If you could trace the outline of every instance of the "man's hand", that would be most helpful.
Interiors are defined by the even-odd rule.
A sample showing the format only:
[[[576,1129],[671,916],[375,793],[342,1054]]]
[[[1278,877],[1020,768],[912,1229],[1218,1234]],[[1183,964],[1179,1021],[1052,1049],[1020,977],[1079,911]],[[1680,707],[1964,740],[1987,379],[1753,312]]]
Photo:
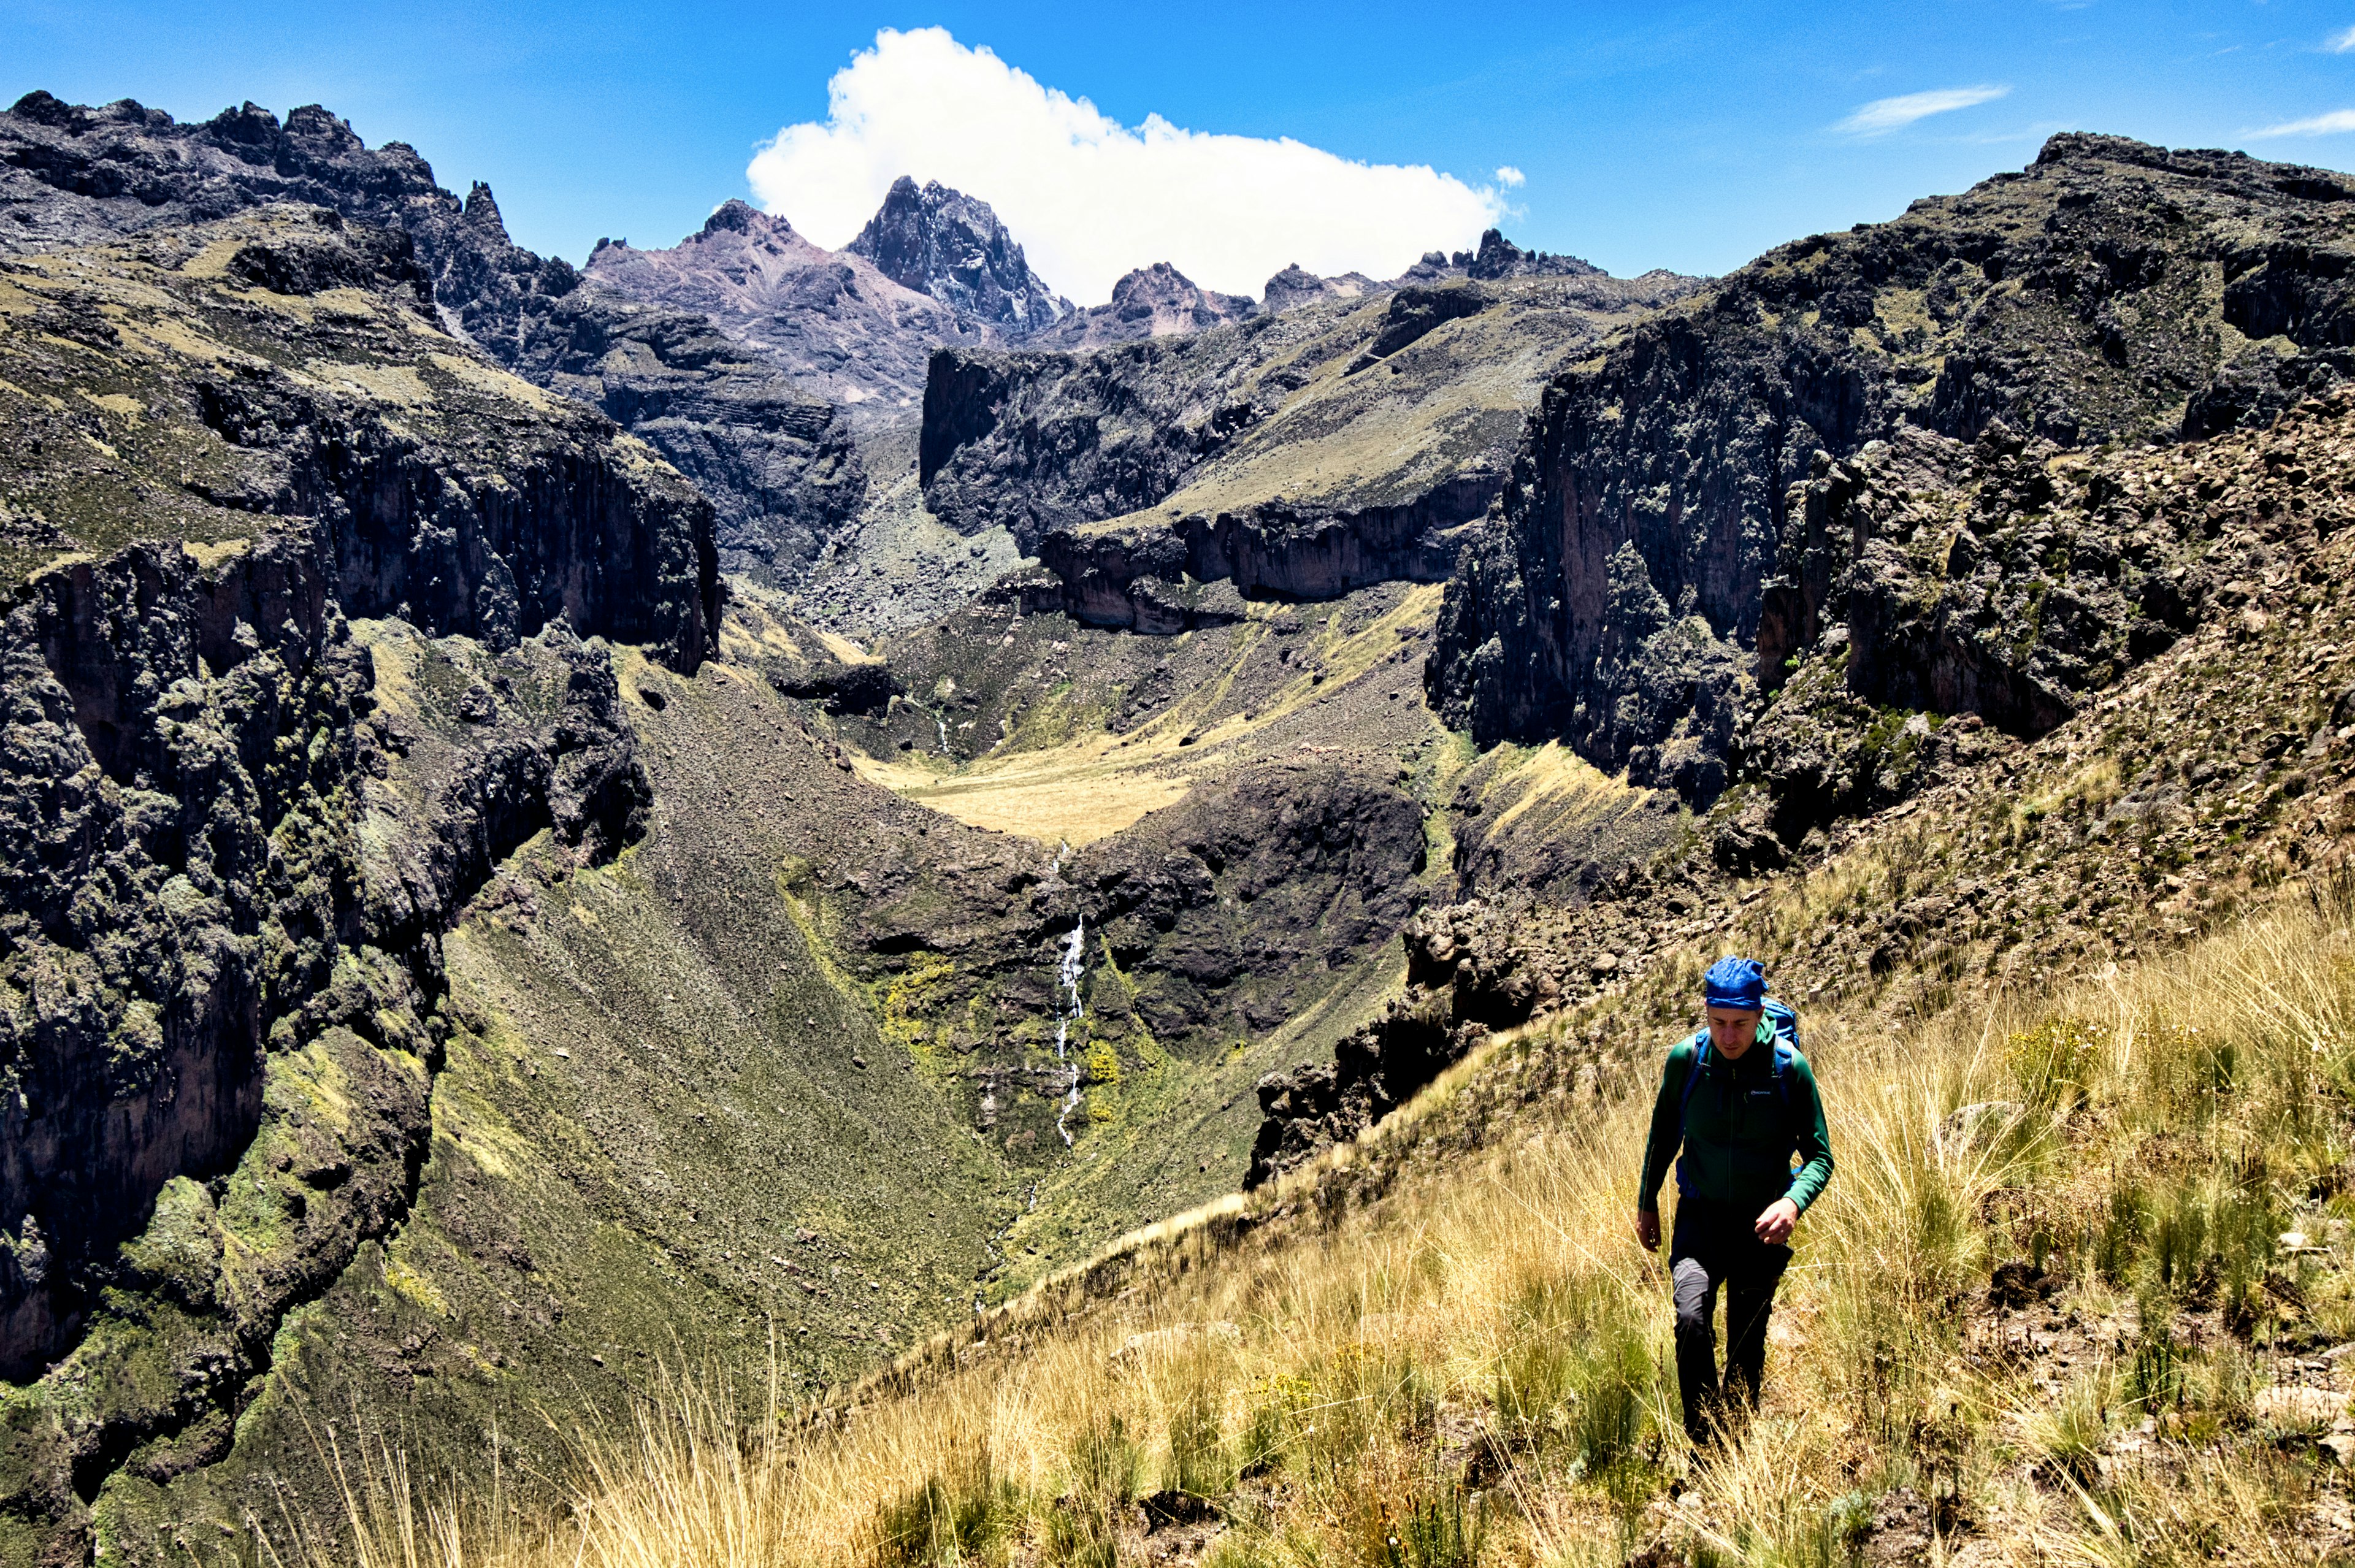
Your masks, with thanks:
[[[1780,1244],[1786,1242],[1795,1230],[1799,1213],[1796,1204],[1791,1199],[1785,1198],[1777,1200],[1762,1212],[1754,1223],[1753,1229],[1759,1239],[1769,1244]]]
[[[1657,1211],[1637,1209],[1635,1219],[1635,1233],[1641,1245],[1647,1251],[1657,1251],[1660,1242],[1660,1221]]]

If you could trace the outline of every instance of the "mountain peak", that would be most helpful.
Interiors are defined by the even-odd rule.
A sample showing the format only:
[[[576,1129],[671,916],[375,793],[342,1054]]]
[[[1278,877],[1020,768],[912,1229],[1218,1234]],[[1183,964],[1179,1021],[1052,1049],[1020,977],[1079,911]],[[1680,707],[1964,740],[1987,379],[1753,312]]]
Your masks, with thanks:
[[[904,175],[893,183],[876,216],[845,250],[870,260],[884,275],[906,288],[932,296],[966,317],[1023,335],[1060,321],[1071,308],[1030,271],[1021,249],[987,204],[934,181],[921,186]]]
[[[780,239],[793,233],[790,222],[783,217],[763,213],[740,198],[730,198],[712,212],[699,232],[703,238],[724,232],[751,234],[763,232]]]
[[[1507,239],[1494,227],[1483,233],[1476,252],[1465,262],[1460,255],[1457,259],[1472,278],[1487,281],[1522,276],[1603,276],[1603,270],[1573,256],[1525,251]]]
[[[1264,285],[1263,308],[1271,315],[1304,304],[1328,297],[1355,298],[1376,285],[1361,273],[1353,272],[1332,278],[1319,277],[1294,262],[1269,278]]]

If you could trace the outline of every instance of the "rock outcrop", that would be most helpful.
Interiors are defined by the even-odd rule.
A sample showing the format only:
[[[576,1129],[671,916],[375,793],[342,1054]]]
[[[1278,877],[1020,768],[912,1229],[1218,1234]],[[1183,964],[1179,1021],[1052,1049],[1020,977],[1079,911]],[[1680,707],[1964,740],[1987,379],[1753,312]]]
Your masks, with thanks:
[[[1900,219],[1784,246],[1616,341],[1596,364],[1568,370],[1547,388],[1497,517],[1469,538],[1427,677],[1434,706],[1481,741],[1561,736],[1600,766],[1706,801],[1722,788],[1741,714],[1757,699],[1761,648],[1790,656],[1792,630],[1763,627],[1768,581],[1788,574],[1786,495],[1825,452],[1837,460],[1910,426],[1967,442],[1999,418],[2022,435],[2067,447],[2102,441],[2169,441],[2273,415],[2287,400],[2341,374],[2336,322],[2351,189],[2335,176],[2219,153],[2177,153],[2109,137],[2055,136],[2032,166],[1954,197],[1918,200]],[[2020,688],[1964,685],[1945,694],[2048,726],[2062,709]]]
[[[1202,593],[1203,583],[1230,582],[1241,597],[1331,599],[1379,581],[1444,581],[1458,548],[1452,532],[1487,507],[1491,494],[1477,475],[1441,485],[1412,504],[1336,514],[1309,512],[1278,501],[1231,512],[1185,517],[1167,527],[1115,527],[1057,530],[1039,544],[1039,562],[1053,575],[1030,595],[1034,607],[1060,609],[1091,624],[1167,635],[1233,618],[1239,607],[1232,597]]]
[[[1035,335],[1068,316],[1073,309],[1031,272],[1020,248],[987,204],[931,180],[921,187],[905,175],[894,182],[877,214],[844,251],[871,261],[884,275],[907,289],[940,301],[961,318],[993,327],[1015,338]]]
[[[1255,1189],[1372,1126],[1501,1028],[1510,1027],[1583,989],[1586,976],[1574,975],[1568,955],[1530,940],[1519,911],[1492,907],[1477,900],[1418,914],[1400,932],[1407,955],[1406,989],[1379,1018],[1341,1040],[1330,1063],[1307,1063],[1262,1078],[1256,1088],[1263,1118],[1244,1186]]]
[[[1567,276],[1604,277],[1609,274],[1583,260],[1567,255],[1525,251],[1504,237],[1500,231],[1493,228],[1484,231],[1475,252],[1457,252],[1450,261],[1470,279],[1490,281],[1526,276]]]
[[[849,434],[826,400],[812,397],[698,315],[636,304],[591,286],[561,258],[543,258],[510,241],[489,188],[477,183],[464,202],[436,184],[431,167],[403,143],[369,150],[344,122],[314,105],[293,111],[284,123],[252,103],[195,125],[126,101],[91,110],[35,91],[0,117],[0,253],[25,254],[199,222],[269,203],[303,203],[406,234],[449,322],[502,365],[540,385],[592,405],[660,450],[711,497],[732,568],[789,579],[862,504],[867,483]]]
[[[1107,304],[1075,310],[1030,335],[1032,346],[1070,350],[1180,335],[1246,320],[1259,312],[1259,304],[1248,296],[1225,294],[1199,287],[1167,261],[1132,271],[1115,283]]]
[[[925,389],[918,470],[931,513],[963,534],[1005,525],[1028,552],[1056,528],[1138,509],[1171,493],[1189,469],[1265,413],[1247,398],[1205,409],[1198,364],[1232,358],[1239,345],[1180,340],[1139,343],[1088,356],[942,349],[933,356]]]
[[[1246,770],[1077,855],[1066,874],[1103,954],[1129,982],[1125,1005],[1158,1039],[1193,1042],[1280,1028],[1334,974],[1377,950],[1411,916],[1424,855],[1421,806],[1393,785],[1329,764],[1292,763]]]
[[[1781,572],[1764,586],[1758,678],[1774,695],[1737,740],[1739,770],[1762,796],[1720,833],[1721,859],[1735,866],[1775,863],[1809,831],[1894,804],[1936,782],[1984,726],[2025,739],[2042,735],[2212,618],[2244,609],[2286,571],[2271,543],[2287,530],[2335,535],[2348,520],[2346,454],[2328,432],[2346,401],[2344,391],[2300,404],[2270,427],[2172,447],[2077,454],[1993,422],[1969,445],[1911,428],[1842,462],[1824,457],[1787,497]]]
[[[1260,308],[1271,315],[1326,298],[1356,298],[1382,287],[1372,280],[1354,272],[1328,278],[1312,274],[1295,262],[1270,277],[1264,286]]]

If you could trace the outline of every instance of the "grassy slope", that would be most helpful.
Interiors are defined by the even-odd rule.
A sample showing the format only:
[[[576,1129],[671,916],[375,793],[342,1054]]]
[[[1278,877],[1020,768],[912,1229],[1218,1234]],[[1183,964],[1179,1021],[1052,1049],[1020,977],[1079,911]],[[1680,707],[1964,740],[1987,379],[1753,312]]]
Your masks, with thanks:
[[[293,1316],[230,1458],[181,1475],[119,1477],[103,1508],[111,1538],[231,1543],[316,1509],[315,1494],[262,1504],[282,1484],[311,1491],[335,1422],[403,1445],[420,1476],[464,1473],[494,1448],[520,1496],[562,1467],[559,1432],[650,1391],[664,1362],[765,1369],[773,1331],[778,1377],[796,1391],[847,1382],[969,1312],[977,1294],[997,1301],[1146,1219],[1183,1211],[1239,1182],[1259,1120],[1251,1084],[1273,1067],[1324,1054],[1398,985],[1394,946],[1333,976],[1285,1027],[1206,1053],[1178,1055],[1123,1027],[1119,976],[1092,958],[1090,1015],[1075,1048],[1118,1044],[1114,1072],[1091,1084],[1071,1156],[1054,1144],[1054,1097],[1018,1094],[988,1142],[978,1138],[959,1059],[930,1029],[922,979],[850,973],[842,949],[856,892],[838,875],[896,839],[911,854],[976,861],[1008,850],[997,835],[932,815],[860,782],[745,660],[859,657],[847,644],[801,648],[780,623],[740,615],[728,623],[726,656],[687,680],[617,649],[624,702],[656,789],[649,837],[607,869],[572,869],[527,844],[446,942],[455,1029],[434,1093],[435,1133],[413,1218],[387,1246],[368,1248],[325,1296]],[[413,728],[426,664],[472,657],[463,639],[431,645],[368,630],[387,714]],[[1360,615],[1380,631],[1318,630],[1343,677],[1314,688],[1333,699],[1399,641],[1386,601]],[[996,1013],[1048,1060],[1050,1010],[1008,996]],[[1241,735],[1180,754],[1166,735],[1146,752],[1228,766]],[[1320,737],[1352,722],[1329,703],[1312,718]],[[1044,869],[1050,850],[1021,843],[1013,853]]]
[[[938,625],[878,645],[908,692],[881,715],[837,721],[864,776],[975,827],[1077,847],[1128,827],[1199,786],[1268,763],[1308,757],[1329,759],[1391,779],[1430,806],[1433,886],[1440,897],[1511,879],[1531,887],[1593,860],[1610,868],[1647,857],[1678,834],[1674,801],[1608,778],[1561,748],[1501,748],[1481,757],[1437,723],[1424,701],[1422,670],[1440,588],[1390,582],[1327,603],[1248,604],[1241,623],[1165,638],[1086,626],[1060,614],[1014,615],[988,603],[969,608]],[[1458,839],[1470,839],[1477,853],[1459,859]]]
[[[265,495],[280,481],[257,453],[233,446],[200,419],[187,389],[206,377],[274,368],[308,394],[348,397],[356,410],[406,428],[424,443],[479,445],[487,432],[528,445],[554,427],[597,439],[597,416],[471,357],[421,313],[366,289],[333,287],[310,295],[281,295],[230,276],[228,263],[245,244],[300,241],[316,233],[304,210],[265,210],[157,240],[11,261],[0,272],[0,585],[12,590],[34,571],[76,555],[103,556],[137,539],[173,538],[199,546],[242,539],[254,531],[253,513],[238,506],[248,490]],[[624,460],[661,467],[644,445],[624,435],[615,443]]]
[[[813,1387],[858,1374],[968,1311],[989,1236],[1018,1203],[1011,1175],[975,1138],[940,1087],[919,1077],[908,1051],[881,1049],[871,994],[831,962],[805,864],[783,838],[785,796],[839,773],[784,724],[782,701],[746,672],[714,663],[692,682],[616,651],[659,794],[653,831],[609,868],[571,869],[535,839],[508,861],[445,943],[454,1029],[433,1093],[433,1138],[411,1218],[385,1246],[369,1245],[320,1300],[292,1314],[229,1458],[182,1476],[118,1476],[102,1508],[111,1537],[132,1540],[278,1522],[257,1484],[316,1486],[325,1423],[341,1419],[407,1440],[424,1471],[464,1466],[496,1441],[521,1474],[554,1462],[545,1413],[615,1409],[686,1345],[707,1357],[764,1360],[773,1329],[794,1382]],[[469,644],[369,635],[386,712],[415,728],[420,660],[470,656]],[[781,751],[793,733],[800,767],[770,765],[755,802],[731,760]],[[660,712],[637,694],[667,692]]]
[[[683,1562],[704,1547],[666,1507],[750,1527],[730,1561],[1133,1561],[1178,1544],[1221,1563],[1467,1561],[1433,1546],[1459,1509],[1487,1531],[1480,1561],[1615,1561],[1638,1549],[1723,1561],[1832,1563],[1870,1546],[1881,1560],[2307,1561],[2349,1548],[2349,1491],[2333,1460],[2350,1380],[2328,1349],[2355,1339],[2355,1206],[2345,1174],[2355,1142],[2355,965],[2344,838],[2355,817],[2328,673],[2355,643],[2343,540],[2034,747],[2007,747],[1802,869],[1682,912],[1637,978],[1492,1046],[1352,1151],[1268,1194],[1141,1237],[817,1413],[741,1466],[646,1464],[615,1448],[546,1549],[605,1561]],[[1695,1470],[1673,1428],[1660,1267],[1626,1235],[1630,1182],[1657,1052],[1686,1017],[1698,964],[1722,946],[1760,951],[1805,1007],[1810,1051],[1831,1097],[1840,1175],[1803,1227],[1758,1425],[1724,1462]],[[1217,1520],[1145,1533],[1120,1497],[1182,1478],[1219,1504]],[[479,1521],[469,1550],[485,1560],[538,1561],[542,1550]],[[1881,915],[1951,897],[1966,912],[1886,937]],[[676,1403],[647,1414],[655,1435],[680,1438],[696,1412]]]

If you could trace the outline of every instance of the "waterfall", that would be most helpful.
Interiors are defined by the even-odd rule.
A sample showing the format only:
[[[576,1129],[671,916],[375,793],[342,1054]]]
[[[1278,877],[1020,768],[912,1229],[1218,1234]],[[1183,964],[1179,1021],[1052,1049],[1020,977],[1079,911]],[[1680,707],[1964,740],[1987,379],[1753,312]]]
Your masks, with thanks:
[[[1059,1011],[1055,1049],[1059,1062],[1068,1062],[1071,1024],[1084,1018],[1084,1007],[1079,986],[1083,974],[1084,915],[1080,916],[1067,941],[1058,969]],[[1071,1082],[1055,1127],[1069,1148],[1075,1142],[1066,1125],[1070,1114],[1080,1104],[1082,1071],[1078,1063],[1071,1063]]]

